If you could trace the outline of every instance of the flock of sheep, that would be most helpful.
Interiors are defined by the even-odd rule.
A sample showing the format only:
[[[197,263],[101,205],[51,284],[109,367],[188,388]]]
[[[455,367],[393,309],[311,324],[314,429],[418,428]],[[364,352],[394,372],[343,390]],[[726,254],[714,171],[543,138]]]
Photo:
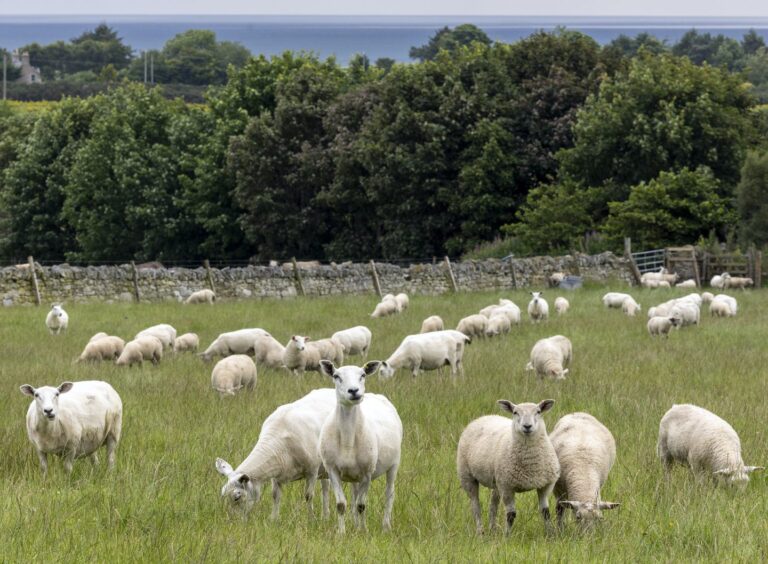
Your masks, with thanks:
[[[329,489],[334,492],[339,532],[344,532],[347,502],[342,483],[352,483],[351,509],[356,526],[363,530],[370,482],[383,475],[386,479],[383,527],[390,530],[404,428],[395,406],[383,395],[365,392],[366,378],[376,374],[389,379],[399,370],[408,370],[415,378],[421,370],[439,370],[449,365],[453,377],[463,374],[463,353],[473,338],[491,338],[507,333],[522,321],[520,308],[510,300],[504,299],[460,320],[456,330],[447,329],[436,314],[424,320],[420,333],[407,336],[385,361],[367,361],[363,366],[343,365],[345,358],[360,355],[365,362],[373,335],[366,326],[351,327],[319,341],[295,334],[284,346],[261,327],[222,333],[199,355],[206,362],[222,356],[211,371],[212,388],[224,397],[255,386],[258,366],[294,372],[317,371],[332,380],[334,388],[316,389],[293,402],[279,407],[265,420],[253,451],[235,468],[219,457],[215,468],[227,479],[220,492],[230,508],[244,515],[259,501],[265,483],[270,482],[273,500],[272,519],[278,518],[282,487],[291,481],[305,480],[305,499],[311,514],[316,480],[321,479],[323,517],[329,516]],[[548,435],[543,415],[553,407],[554,400],[518,404],[499,399],[498,406],[512,416],[487,415],[469,423],[459,438],[456,459],[459,481],[469,498],[478,534],[483,532],[478,486],[491,488],[489,526],[494,529],[499,502],[504,504],[507,533],[516,519],[515,494],[536,489],[546,528],[550,528],[549,497],[554,491],[559,525],[570,508],[579,523],[591,523],[619,504],[601,500],[600,492],[616,459],[616,444],[609,429],[587,412],[564,415]],[[48,453],[63,456],[66,472],[71,472],[75,458],[90,456],[96,463],[98,450],[105,445],[109,467],[113,467],[122,427],[122,402],[116,391],[105,381],[84,381],[37,388],[24,384],[20,391],[34,398],[27,411],[27,432],[46,473]],[[674,405],[661,419],[657,451],[666,472],[674,461],[686,465],[699,477],[709,476],[728,484],[746,484],[749,473],[762,467],[744,465],[738,435],[728,423],[705,409],[691,405]],[[145,360],[158,364],[166,351],[197,351],[200,338],[190,333],[177,337],[176,329],[165,323],[142,330],[128,344],[118,337],[98,332],[86,345],[78,361],[113,361],[119,365],[141,364]],[[649,309],[648,333],[668,336],[671,328],[699,324],[701,303],[709,302],[712,315],[736,315],[738,305],[732,296],[705,293],[676,298]],[[553,380],[566,379],[573,356],[571,341],[562,334],[539,340],[533,347],[526,369]],[[410,304],[406,294],[384,296],[371,315],[372,319],[403,312]],[[603,296],[603,303],[633,316],[642,308],[629,294],[610,292]],[[550,307],[541,292],[533,292],[527,310],[531,323],[546,322]],[[61,305],[56,303],[46,317],[46,326],[55,335],[68,327],[68,316]],[[208,290],[196,293],[189,303],[214,303],[215,295]],[[669,282],[667,272],[645,274],[644,281]],[[554,309],[561,315],[568,313],[569,301],[558,296]],[[725,274],[718,281],[727,286],[735,279]]]

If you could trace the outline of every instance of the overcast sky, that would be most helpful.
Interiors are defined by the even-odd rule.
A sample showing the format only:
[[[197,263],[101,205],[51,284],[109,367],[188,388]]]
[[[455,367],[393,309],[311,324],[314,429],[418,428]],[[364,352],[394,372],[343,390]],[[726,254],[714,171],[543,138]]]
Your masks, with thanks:
[[[136,0],[117,2],[113,0],[28,0],[22,1],[0,0],[0,15],[63,15],[92,14],[96,15],[177,14],[330,15],[565,15],[722,16],[740,17],[749,16],[768,17],[768,0],[572,0],[387,0],[376,2],[366,2],[359,0],[228,0]]]

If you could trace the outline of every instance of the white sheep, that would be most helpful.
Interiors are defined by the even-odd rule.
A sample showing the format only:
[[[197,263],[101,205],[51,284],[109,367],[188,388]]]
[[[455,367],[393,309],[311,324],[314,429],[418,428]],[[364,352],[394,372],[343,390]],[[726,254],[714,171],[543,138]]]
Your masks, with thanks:
[[[704,292],[700,294],[703,303],[709,303],[713,300],[714,296],[712,293],[708,292]]]
[[[508,535],[516,517],[515,494],[537,489],[539,508],[548,530],[550,526],[549,497],[560,475],[560,467],[557,456],[548,436],[542,414],[553,407],[554,400],[544,400],[538,404],[530,403],[514,404],[506,400],[498,400],[499,407],[513,414],[512,421],[505,417],[494,415],[481,417],[471,422],[462,433],[457,447],[457,471],[461,486],[469,496],[477,533],[483,533],[479,495],[479,485],[491,489],[489,524],[491,531],[496,527],[496,515],[500,498],[506,510],[506,531]]]
[[[474,314],[463,318],[459,322],[456,328],[456,330],[464,334],[469,337],[484,336],[488,320],[484,315]]]
[[[487,322],[485,332],[485,336],[491,337],[509,333],[511,329],[511,324],[508,317],[506,315],[499,313],[500,314],[495,314],[490,317]]]
[[[352,482],[352,504],[354,520],[359,529],[366,530],[365,515],[368,490],[372,481],[386,473],[384,514],[382,525],[385,531],[391,529],[391,517],[395,494],[395,482],[400,461],[403,430],[401,421],[394,405],[384,396],[379,394],[365,393],[365,377],[374,374],[381,364],[377,361],[369,362],[363,367],[351,366],[335,367],[330,361],[322,360],[321,372],[333,379],[336,392],[337,406],[324,423],[320,434],[319,451],[336,499],[339,533],[345,532],[346,497],[342,488],[342,482]]]
[[[407,294],[403,293],[400,293],[395,296],[395,300],[398,306],[398,311],[401,312],[409,307],[409,298]]]
[[[317,341],[311,341],[309,337],[293,335],[285,348],[283,355],[283,365],[295,374],[303,374],[305,370],[320,371],[320,360],[326,360],[343,362],[344,348],[342,344],[334,339],[321,339]]]
[[[640,304],[635,301],[631,296],[628,296],[622,303],[621,307],[623,312],[628,316],[634,317],[641,309]]]
[[[519,307],[515,304],[510,302],[502,305],[497,306],[492,312],[491,316],[498,315],[503,315],[507,317],[512,325],[519,325],[521,322],[521,311]]]
[[[557,314],[560,315],[564,314],[568,311],[570,307],[570,303],[566,298],[562,297],[557,297],[554,302],[554,307]]]
[[[58,334],[68,328],[68,314],[63,308],[62,304],[52,304],[51,310],[48,313],[45,320],[46,326],[51,334]]]
[[[122,403],[118,394],[108,383],[101,381],[81,381],[76,383],[66,382],[57,387],[44,386],[36,389],[27,384],[20,386],[21,392],[34,398],[27,411],[26,422],[28,435],[37,452],[43,474],[47,472],[47,454],[56,454],[62,456],[65,470],[70,475],[75,458],[90,456],[94,464],[98,462],[97,452],[100,447],[106,446],[108,466],[111,470],[115,464],[115,451],[120,439],[122,423]]]
[[[391,378],[397,369],[410,368],[413,377],[417,376],[420,370],[437,370],[442,371],[442,367],[447,365],[451,366],[451,376],[463,375],[463,355],[465,345],[471,342],[471,338],[458,331],[450,330],[433,332],[407,336],[387,360],[381,363],[380,375],[384,378]]]
[[[197,334],[193,333],[185,333],[174,340],[173,351],[177,353],[180,352],[196,352],[199,347],[199,338]]]
[[[269,335],[269,333],[263,329],[259,328],[248,328],[220,334],[208,347],[204,352],[198,355],[205,361],[211,361],[214,357],[219,356],[225,357],[234,354],[254,354],[254,340],[257,335]]]
[[[666,337],[667,339],[672,328],[677,326],[680,324],[680,320],[675,317],[668,317],[656,316],[648,320],[647,327],[649,333],[652,337],[657,335]]]
[[[101,361],[105,360],[114,361],[119,358],[123,351],[125,346],[124,340],[118,337],[106,335],[98,339],[89,341],[77,361],[78,362],[86,362]]]
[[[602,302],[605,307],[612,308],[622,308],[623,302],[627,299],[634,299],[628,294],[624,293],[612,292],[607,292],[602,298]]]
[[[650,272],[644,273],[641,277],[641,284],[645,287],[657,287],[659,286],[652,283],[656,282],[666,282],[670,285],[676,283],[679,277],[679,274],[669,274],[666,269],[662,267],[658,272]]]
[[[725,272],[720,275],[715,275],[711,278],[710,282],[710,286],[714,288],[720,289],[724,289],[728,278],[730,278],[730,273]]]
[[[740,277],[730,276],[724,280],[724,289],[735,288],[740,288],[743,290],[750,286],[754,286],[754,282],[752,278],[744,277]]]
[[[499,306],[498,304],[492,304],[483,308],[479,311],[479,315],[481,315],[487,318],[490,318],[492,314]]]
[[[230,395],[234,396],[236,392],[243,389],[252,390],[256,384],[257,376],[257,368],[252,358],[247,355],[237,354],[228,356],[218,361],[212,370],[211,379],[212,388],[222,396],[226,395]]]
[[[172,349],[174,343],[177,336],[177,332],[175,328],[168,324],[159,324],[145,329],[136,334],[135,339],[147,336],[154,336],[160,340],[164,349]]]
[[[557,335],[552,337],[542,339],[536,342],[530,353],[530,360],[525,367],[527,371],[535,370],[537,374],[540,378],[547,376],[557,380],[564,380],[569,371],[568,366],[571,364],[573,355],[571,341],[567,338],[561,335]]]
[[[156,337],[150,335],[137,338],[125,344],[123,351],[116,361],[116,365],[121,366],[131,366],[134,364],[142,365],[144,360],[150,360],[154,365],[158,365],[162,359],[163,353],[163,346],[161,341]]]
[[[548,282],[550,287],[559,287],[562,282],[566,277],[566,273],[562,272],[553,272],[548,278]]]
[[[691,302],[695,304],[700,308],[703,302],[702,296],[697,293],[691,293],[675,300],[676,303],[684,302],[686,301]]]
[[[371,345],[372,337],[372,332],[366,327],[362,325],[339,331],[338,331],[330,337],[342,344],[344,348],[343,353],[350,356],[361,355],[366,359]]]
[[[192,293],[184,302],[186,304],[202,304],[206,303],[212,305],[215,303],[216,297],[215,293],[209,289],[204,289]]]
[[[434,315],[425,319],[422,323],[420,333],[425,333],[444,330],[444,323],[441,317],[436,315]]]
[[[730,424],[710,411],[691,404],[672,405],[660,421],[657,453],[668,476],[674,461],[686,466],[701,480],[710,477],[726,485],[736,485],[745,486],[749,480],[748,474],[764,467],[746,466],[742,460],[740,438]]]
[[[543,298],[541,296],[543,292],[531,292],[532,298],[528,305],[527,311],[532,322],[538,322],[547,319],[549,314],[549,307],[547,301]]]
[[[679,326],[683,327],[691,325],[699,325],[700,319],[700,308],[694,301],[678,300],[671,310],[670,315],[680,321]]]
[[[696,288],[697,286],[696,282],[692,279],[689,279],[682,282],[676,284],[675,287],[680,288]]]
[[[382,301],[377,304],[374,310],[371,314],[371,318],[377,318],[389,316],[398,313],[398,305],[393,295],[392,299],[383,298]]]
[[[738,307],[737,300],[731,296],[724,294],[719,294],[715,296],[710,304],[710,311],[712,311],[712,305],[718,302],[724,303],[728,306],[730,314],[727,316],[735,316],[738,311]]]
[[[227,500],[231,508],[246,514],[261,499],[263,485],[271,480],[273,503],[271,519],[278,519],[283,484],[298,480],[305,480],[304,496],[311,516],[316,481],[320,476],[322,489],[322,511],[324,518],[329,515],[328,492],[328,483],[319,452],[319,441],[322,425],[336,406],[336,395],[334,389],[315,389],[294,402],[278,407],[263,423],[256,444],[244,461],[235,469],[223,459],[217,458],[216,469],[228,479],[221,491],[221,496]]]
[[[103,337],[105,337],[109,336],[108,333],[104,332],[99,332],[95,334],[89,339],[89,343],[97,340]]]
[[[282,344],[269,334],[257,334],[254,338],[254,360],[257,366],[262,366],[273,369],[279,369],[284,367],[283,356],[285,352],[285,348]]]
[[[619,503],[607,502],[600,500],[600,492],[616,459],[616,447],[614,438],[608,428],[590,414],[578,412],[563,416],[556,424],[549,436],[560,462],[560,476],[554,489],[557,506],[558,523],[562,525],[566,508],[572,508],[577,521],[583,525],[587,525],[602,517],[602,510],[612,509],[619,506]]]

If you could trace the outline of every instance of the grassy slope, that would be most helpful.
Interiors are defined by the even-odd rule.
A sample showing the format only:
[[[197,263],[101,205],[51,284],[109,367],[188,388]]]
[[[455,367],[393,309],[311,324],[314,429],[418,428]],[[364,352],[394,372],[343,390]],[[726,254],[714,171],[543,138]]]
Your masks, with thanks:
[[[565,317],[538,326],[525,323],[504,339],[472,343],[465,356],[466,378],[455,383],[430,372],[415,380],[403,373],[386,382],[371,377],[368,390],[387,394],[399,410],[405,429],[402,463],[398,480],[394,532],[386,536],[380,529],[383,480],[374,483],[369,500],[369,534],[362,535],[351,529],[343,543],[336,538],[334,521],[307,520],[298,483],[285,488],[280,523],[267,520],[271,502],[268,491],[247,522],[230,520],[217,499],[223,480],[214,470],[214,458],[220,455],[236,466],[253,448],[262,420],[276,407],[328,382],[311,372],[300,381],[279,372],[261,371],[255,392],[221,400],[210,389],[210,368],[191,356],[167,359],[159,368],[120,370],[113,366],[88,367],[71,365],[90,335],[102,329],[127,338],[151,323],[170,322],[181,331],[197,331],[206,345],[219,332],[250,326],[264,326],[283,342],[294,332],[323,337],[340,328],[364,322],[374,331],[372,358],[386,357],[406,334],[417,331],[424,316],[438,313],[453,327],[460,317],[496,300],[501,294],[461,294],[454,297],[413,297],[409,311],[394,319],[370,320],[373,297],[360,297],[226,303],[215,306],[145,305],[71,305],[71,330],[57,338],[44,332],[44,309],[4,308],[1,321],[0,406],[0,544],[4,560],[50,559],[74,561],[113,560],[246,561],[288,559],[346,561],[374,558],[386,561],[491,560],[518,558],[596,560],[765,560],[768,555],[766,474],[756,474],[743,495],[696,485],[688,473],[679,468],[667,486],[654,453],[659,419],[672,403],[692,402],[717,411],[740,432],[746,464],[768,463],[766,381],[766,292],[739,293],[740,317],[727,320],[704,319],[701,327],[679,331],[666,342],[651,340],[645,332],[645,315],[634,320],[600,306],[601,288],[569,293],[573,310]],[[572,522],[560,536],[547,538],[537,512],[535,492],[518,495],[518,516],[512,536],[474,536],[468,503],[455,475],[455,447],[463,426],[477,416],[497,412],[494,400],[535,401],[550,397],[557,400],[547,419],[550,430],[559,417],[573,411],[589,411],[610,427],[618,443],[618,458],[602,498],[622,503],[593,535],[576,534]],[[114,475],[78,460],[71,480],[65,476],[60,461],[54,460],[47,480],[41,479],[37,459],[23,429],[28,400],[17,391],[22,382],[38,385],[95,378],[107,380],[120,392],[124,403],[124,432]],[[539,382],[522,370],[535,339],[559,333],[571,337],[576,358],[567,382]],[[637,291],[644,309],[666,297]],[[525,305],[527,293],[504,294]]]

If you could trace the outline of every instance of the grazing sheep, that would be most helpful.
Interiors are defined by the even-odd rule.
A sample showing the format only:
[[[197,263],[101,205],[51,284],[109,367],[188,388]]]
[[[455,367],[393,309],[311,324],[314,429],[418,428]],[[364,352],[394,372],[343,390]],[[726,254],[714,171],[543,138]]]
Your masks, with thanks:
[[[332,338],[327,338],[309,342],[308,345],[311,348],[316,348],[320,353],[320,358],[334,362],[343,363],[345,350],[343,344],[337,340]]]
[[[208,347],[204,352],[199,354],[202,359],[207,362],[218,356],[224,357],[235,354],[254,354],[254,342],[257,335],[265,335],[270,336],[268,332],[260,328],[248,328],[220,334]]]
[[[234,396],[236,392],[244,388],[249,390],[253,389],[256,383],[257,375],[256,365],[250,356],[239,354],[228,356],[218,361],[212,370],[211,379],[211,384],[214,390],[223,396],[228,395]]]
[[[457,471],[461,486],[469,496],[477,533],[483,534],[478,486],[483,485],[491,490],[489,526],[492,531],[496,525],[496,515],[500,498],[506,509],[506,531],[508,535],[516,517],[515,494],[537,489],[540,510],[548,531],[550,527],[549,497],[560,475],[560,467],[556,453],[548,436],[542,414],[553,407],[554,400],[549,399],[536,404],[532,403],[513,404],[507,400],[498,400],[499,407],[513,414],[511,423],[508,418],[496,415],[484,416],[473,421],[462,431],[457,450]]]
[[[398,308],[398,312],[402,312],[409,307],[409,298],[407,294],[403,293],[399,293],[394,298],[397,304]]]
[[[730,306],[726,301],[720,300],[713,300],[710,304],[709,308],[710,316],[723,317],[731,317],[735,315],[732,310]]]
[[[485,336],[490,337],[499,335],[509,333],[511,329],[511,324],[508,317],[502,314],[495,314],[488,320],[485,331]]]
[[[583,525],[588,525],[603,517],[601,511],[619,507],[619,503],[605,502],[600,500],[600,492],[616,459],[616,447],[614,438],[608,428],[590,414],[577,412],[563,416],[556,424],[549,436],[558,458],[560,466],[560,475],[554,489],[557,506],[558,525],[562,525],[566,508],[573,509],[577,522]]]
[[[164,349],[172,349],[174,343],[177,335],[177,332],[175,328],[168,324],[159,324],[143,330],[136,334],[135,339],[147,336],[154,336],[160,340]]]
[[[199,347],[199,338],[197,334],[193,333],[186,333],[175,339],[173,347],[173,351],[177,353],[180,352],[196,352]]]
[[[676,284],[675,287],[680,288],[696,288],[697,286],[695,280],[691,279],[689,279],[682,282]]]
[[[678,302],[675,298],[663,303],[649,309],[648,314],[649,319],[653,317],[660,316],[669,316],[673,307]]]
[[[602,301],[605,307],[612,308],[621,308],[623,304],[626,299],[630,299],[635,300],[629,294],[623,293],[613,292],[609,292],[602,297]]]
[[[740,288],[743,290],[750,286],[754,286],[754,282],[752,278],[730,276],[724,280],[724,289],[735,288]]]
[[[151,336],[143,336],[135,339],[125,344],[123,351],[117,360],[115,365],[122,366],[126,365],[130,367],[134,364],[142,365],[144,360],[150,360],[154,365],[158,365],[162,358],[163,354],[163,346],[161,342],[157,337]]]
[[[531,351],[530,357],[530,361],[526,366],[527,371],[535,370],[537,374],[540,378],[547,376],[557,380],[564,380],[569,371],[566,367],[570,365],[572,361],[572,345],[569,339],[561,335],[550,337],[537,341]]]
[[[498,304],[492,304],[483,308],[479,311],[479,315],[481,315],[487,318],[490,318],[493,313],[499,306]]]
[[[289,341],[285,348],[283,355],[283,364],[289,370],[298,375],[307,370],[314,371],[320,371],[320,361],[324,359],[334,361],[343,362],[344,348],[341,343],[333,339],[321,339],[317,341],[310,341],[310,337],[294,335]]]
[[[92,342],[97,340],[101,338],[109,336],[108,333],[104,332],[99,332],[95,334],[90,338],[89,342]]]
[[[212,290],[208,289],[204,289],[192,293],[186,300],[184,303],[187,304],[202,304],[207,303],[213,305],[216,299],[216,295]]]
[[[280,503],[283,485],[296,480],[305,480],[304,498],[311,516],[316,481],[320,476],[322,488],[322,513],[325,518],[329,515],[328,484],[318,448],[322,425],[336,406],[336,393],[330,388],[313,390],[294,402],[279,407],[263,422],[257,442],[250,453],[234,471],[230,464],[218,457],[216,461],[216,469],[228,479],[221,491],[221,496],[227,500],[229,507],[246,515],[261,498],[263,485],[271,480],[273,503],[271,518],[275,521],[279,516]]]
[[[404,368],[410,369],[413,377],[417,376],[420,370],[437,370],[442,371],[442,366],[451,365],[451,376],[463,375],[463,354],[465,345],[471,342],[471,338],[458,331],[449,330],[407,336],[387,360],[381,363],[380,373],[382,378],[391,378],[397,369]]]
[[[699,325],[700,317],[700,308],[695,302],[683,300],[678,300],[676,304],[671,308],[670,316],[675,318],[680,321],[679,327],[683,327],[691,325]]]
[[[562,282],[566,277],[566,273],[560,272],[553,272],[548,278],[548,283],[551,288],[559,287]]]
[[[714,296],[712,293],[708,292],[702,292],[700,296],[702,300],[703,303],[709,303],[713,300]]]
[[[52,304],[52,308],[48,313],[45,320],[46,326],[51,334],[58,334],[68,328],[68,315],[61,305],[63,304]]]
[[[728,316],[736,316],[738,309],[738,305],[736,299],[732,297],[725,294],[719,294],[715,296],[710,304],[710,312],[712,315],[712,308],[713,304],[718,303],[724,303],[728,306],[729,314]],[[718,309],[720,309],[720,306],[714,306]]]
[[[273,369],[279,369],[284,367],[283,358],[285,348],[282,344],[269,334],[257,334],[254,338],[254,360],[257,366],[261,367],[265,367]]]
[[[521,310],[516,304],[512,303],[506,303],[496,307],[492,312],[491,316],[498,315],[502,315],[506,316],[510,320],[510,324],[517,325],[521,324]]]
[[[338,331],[330,337],[342,344],[344,348],[343,353],[350,356],[361,355],[366,359],[371,345],[372,336],[371,331],[366,327],[361,325],[355,327]]]
[[[538,322],[547,319],[549,314],[549,307],[547,301],[543,298],[541,296],[543,292],[531,292],[532,299],[529,303],[527,308],[529,316],[532,322]]]
[[[455,329],[469,337],[484,336],[488,320],[484,315],[475,314],[462,318]]]
[[[710,282],[710,286],[714,288],[720,289],[724,289],[728,278],[730,278],[730,273],[725,272],[720,275],[715,275],[711,278]]]
[[[731,425],[710,411],[691,404],[672,405],[660,421],[657,453],[668,476],[674,461],[686,466],[701,480],[710,477],[725,485],[734,485],[745,486],[749,480],[748,474],[763,467],[745,466],[742,460],[740,438]]]
[[[666,289],[671,289],[671,283],[665,280],[647,280],[643,282],[643,286],[650,289],[657,289],[661,288]]]
[[[377,304],[374,310],[371,314],[371,318],[377,318],[389,316],[398,313],[398,306],[396,301],[393,296],[392,299],[387,299],[385,296],[382,301]]]
[[[621,307],[623,312],[628,316],[632,316],[633,317],[641,310],[641,306],[629,295],[622,303]]]
[[[121,338],[114,336],[105,336],[95,340],[90,340],[77,360],[77,362],[88,362],[108,360],[113,361],[120,357],[125,347],[125,342]]]
[[[425,333],[444,330],[444,323],[441,317],[436,315],[434,315],[425,319],[422,324],[421,328],[420,333]]]
[[[641,277],[641,285],[645,287],[659,287],[658,284],[653,284],[659,282],[667,282],[668,286],[666,285],[661,287],[668,287],[677,282],[679,278],[679,274],[668,274],[665,268],[662,267],[659,272],[650,272],[644,273]]]
[[[115,451],[120,439],[122,422],[122,403],[118,394],[108,383],[101,381],[82,381],[77,383],[65,382],[57,387],[44,386],[36,389],[27,384],[20,386],[21,392],[34,398],[28,409],[26,419],[27,433],[38,454],[43,474],[47,472],[47,454],[57,454],[64,458],[63,464],[67,473],[71,475],[74,459],[89,455],[94,464],[98,462],[97,449],[106,445],[108,466],[113,469],[115,462]]]
[[[384,515],[382,524],[384,531],[391,530],[391,517],[395,493],[395,482],[400,461],[403,428],[397,410],[385,396],[379,394],[365,393],[365,377],[374,374],[381,364],[377,361],[367,362],[364,367],[350,366],[335,367],[333,363],[323,359],[320,371],[334,380],[337,402],[336,408],[327,418],[321,429],[319,451],[335,495],[338,518],[338,530],[342,534],[345,530],[346,499],[341,482],[351,482],[353,514],[358,529],[366,530],[365,516],[368,490],[371,482],[386,473]]]
[[[680,323],[679,319],[675,317],[669,317],[655,316],[648,321],[647,326],[648,331],[651,336],[659,335],[668,338],[670,332],[673,327],[677,327]]]
[[[559,315],[565,314],[569,309],[570,305],[568,300],[563,297],[557,297],[555,300],[554,305],[556,313]]]

